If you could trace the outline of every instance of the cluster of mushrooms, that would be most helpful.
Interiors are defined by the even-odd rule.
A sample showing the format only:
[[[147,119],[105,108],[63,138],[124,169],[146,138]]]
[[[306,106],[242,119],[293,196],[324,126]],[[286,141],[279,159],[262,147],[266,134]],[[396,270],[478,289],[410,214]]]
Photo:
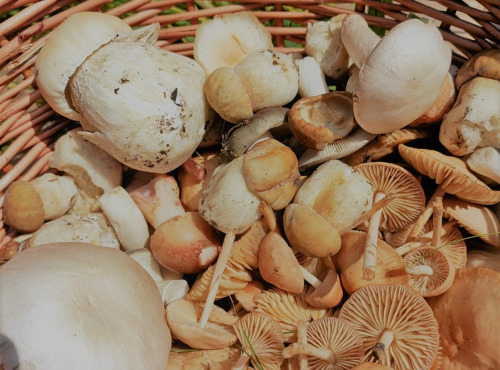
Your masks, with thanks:
[[[500,367],[498,347],[500,288],[500,233],[499,211],[500,153],[500,50],[488,50],[470,59],[452,75],[452,51],[435,26],[414,18],[401,23],[380,39],[360,15],[343,15],[309,24],[304,54],[284,54],[274,50],[270,34],[252,14],[245,12],[218,16],[198,27],[192,60],[154,47],[160,29],[157,24],[133,30],[117,17],[96,13],[74,14],[56,29],[37,57],[37,83],[46,101],[59,113],[82,124],[59,139],[49,165],[55,170],[30,181],[15,181],[6,191],[2,209],[5,222],[20,234],[0,248],[0,275],[2,352],[0,359],[5,369],[33,366],[42,369],[165,369],[300,369],[494,369]],[[482,239],[483,250],[467,250],[465,237]],[[337,91],[329,91],[330,81],[337,81]]]

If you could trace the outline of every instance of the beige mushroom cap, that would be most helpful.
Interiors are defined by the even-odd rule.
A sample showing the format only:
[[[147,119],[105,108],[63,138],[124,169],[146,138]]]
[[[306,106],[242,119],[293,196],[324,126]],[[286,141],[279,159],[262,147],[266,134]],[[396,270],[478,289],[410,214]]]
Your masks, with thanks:
[[[451,288],[441,296],[428,299],[429,304],[439,324],[440,343],[443,348],[440,358],[443,369],[447,368],[475,370],[484,369],[495,369],[500,367],[500,359],[498,352],[500,325],[498,318],[498,309],[500,302],[500,273],[488,268],[479,267],[475,268],[466,268],[456,275],[455,281]]]
[[[52,220],[62,216],[69,210],[75,201],[75,197],[78,191],[74,181],[70,176],[59,176],[49,172],[30,181],[42,198],[45,220]]]
[[[396,25],[380,42],[375,48],[361,69],[359,77],[360,81],[354,100],[354,114],[359,125],[368,132],[376,134],[388,133],[405,126],[415,120],[431,107],[438,96],[451,63],[451,50],[449,45],[445,43],[439,31],[435,25],[425,23],[417,19],[410,19]],[[384,86],[383,92],[380,86]]]
[[[356,329],[363,339],[365,350],[365,361],[376,362],[397,369],[430,369],[437,356],[439,341],[438,325],[430,307],[423,298],[402,285],[370,285],[362,288],[352,295],[345,303],[340,311],[339,318],[344,319]],[[386,355],[377,360],[375,353]]]
[[[67,102],[66,87],[70,78],[83,61],[99,47],[120,35],[125,35],[131,32],[131,27],[119,18],[111,15],[97,12],[80,12],[70,16],[55,29],[36,58],[37,84],[45,100],[56,112],[70,119],[80,121],[80,114],[73,109],[71,102]]]
[[[466,62],[459,70],[456,77],[455,82],[457,89],[460,89],[462,85],[477,76],[487,77],[493,79],[500,80],[500,49],[490,49],[481,52],[475,55]]]
[[[6,224],[11,227],[21,232],[28,233],[38,230],[44,224],[44,206],[43,201],[40,195],[37,191],[34,185],[27,181],[20,180],[12,183],[6,190],[2,207],[3,216]]]
[[[404,160],[421,173],[435,180],[448,194],[453,194],[459,198],[479,204],[490,205],[500,202],[500,191],[493,190],[474,176],[467,168],[466,164],[461,159],[443,154],[434,150],[412,148],[401,144],[399,147],[399,151]]]

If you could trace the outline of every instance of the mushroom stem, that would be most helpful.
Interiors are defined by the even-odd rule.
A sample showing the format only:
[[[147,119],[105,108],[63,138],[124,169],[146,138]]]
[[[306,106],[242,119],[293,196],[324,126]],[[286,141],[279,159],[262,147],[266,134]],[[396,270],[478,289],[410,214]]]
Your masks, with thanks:
[[[197,180],[200,181],[204,180],[206,176],[207,172],[206,168],[202,165],[199,164],[194,161],[192,157],[188,159],[182,165],[183,170]]]
[[[363,273],[363,279],[369,281],[373,280],[375,276],[375,272],[377,256],[377,250],[378,234],[382,212],[381,208],[370,217],[369,225],[366,236],[366,241],[364,254]],[[374,196],[374,202],[375,204],[381,200],[386,196],[383,192],[377,191]]]
[[[376,212],[380,210],[385,207],[388,203],[394,199],[394,198],[393,194],[388,194],[383,198],[373,204],[371,210],[365,213],[354,222],[351,226],[346,229],[346,232],[353,229],[369,219]]]
[[[332,351],[324,348],[318,348],[306,343],[307,344],[299,343],[294,343],[286,347],[283,351],[283,357],[286,359],[300,354],[314,357],[319,358],[333,365],[335,365],[337,362],[335,355]]]
[[[360,14],[352,14],[344,18],[342,26],[341,39],[350,57],[359,69],[361,68],[370,54],[380,41],[381,39],[375,32],[370,29],[365,19]]]
[[[442,216],[443,214],[443,206],[442,197],[436,197],[433,203],[433,227],[432,242],[432,246],[439,247],[441,243]]]
[[[242,352],[242,353],[238,360],[235,364],[231,369],[234,370],[241,370],[245,369],[247,364],[250,359],[249,355],[245,352]]]
[[[386,358],[388,354],[388,349],[390,345],[394,339],[394,335],[392,331],[388,330],[384,330],[379,340],[375,345],[373,351],[374,355],[380,363],[384,363]]]
[[[297,324],[297,343],[304,345],[308,344],[307,343],[307,326],[305,320],[299,320]],[[299,354],[299,366],[300,370],[307,370],[308,368],[308,364],[307,357],[301,354]]]
[[[239,302],[237,302],[228,312],[228,314],[235,315],[243,308],[242,304]]]
[[[235,234],[232,232],[228,232],[225,236],[223,244],[217,261],[214,270],[213,276],[211,282],[209,291],[202,314],[199,323],[201,328],[204,328],[208,321],[209,316],[212,308],[214,304],[215,299],[221,280],[224,271],[228,261],[235,238]]]
[[[418,237],[418,236],[425,224],[429,219],[433,212],[434,201],[437,197],[441,197],[446,193],[439,184],[434,193],[433,193],[421,215],[417,219],[412,230],[408,236],[406,241],[410,241]]]
[[[315,288],[318,288],[321,284],[323,282],[316,277],[304,268],[305,267],[300,266],[301,272],[302,270],[302,275],[304,279],[305,280]]]
[[[405,269],[408,274],[415,275],[422,275],[431,276],[435,273],[432,267],[428,265],[418,265],[412,264],[410,265],[405,266]]]
[[[397,248],[395,248],[395,251],[401,256],[403,256],[408,253],[422,246],[424,244],[421,242],[408,242],[403,245]]]
[[[398,254],[402,256],[422,246],[428,242],[422,241],[410,241],[395,249]],[[441,238],[444,234],[445,235],[451,231],[453,227],[457,223],[455,220],[446,223],[441,227],[440,234]],[[426,239],[430,237],[432,232],[434,236],[434,231],[427,233],[420,236],[419,239]]]

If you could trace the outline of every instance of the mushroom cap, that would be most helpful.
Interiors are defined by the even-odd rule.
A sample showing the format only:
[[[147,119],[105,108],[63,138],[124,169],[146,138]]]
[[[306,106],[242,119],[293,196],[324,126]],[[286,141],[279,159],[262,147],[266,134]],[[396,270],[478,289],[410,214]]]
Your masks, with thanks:
[[[399,144],[403,144],[418,139],[426,137],[429,133],[420,130],[403,128],[392,132],[392,133],[376,136],[376,138],[349,156],[346,163],[351,166],[355,166],[362,163],[371,162],[380,159],[393,153]]]
[[[489,247],[485,245],[485,248],[472,250],[467,253],[467,262],[466,267],[474,268],[479,267],[486,267],[496,271],[500,273],[500,249]]]
[[[352,94],[344,91],[334,91],[326,94],[299,99],[291,108],[288,120],[292,133],[299,142],[308,148],[317,150],[321,150],[338,139],[343,138],[348,135],[355,125],[352,107]]]
[[[23,368],[34,368],[59,370],[66,369],[164,369],[171,346],[170,331],[165,321],[163,304],[157,287],[149,275],[138,263],[121,251],[109,248],[104,248],[84,243],[56,243],[43,245],[23,251],[0,268],[1,307],[0,324],[2,331],[2,364],[6,369]]]
[[[406,254],[404,258],[405,265],[410,267],[417,266],[429,266],[432,270],[432,275],[418,274],[409,273],[409,286],[416,292],[424,297],[432,297],[442,294],[450,288],[455,278],[455,267],[445,253],[435,247],[421,247]]]
[[[233,344],[237,339],[232,326],[238,319],[238,318],[225,312],[222,308],[214,305],[209,317],[207,325],[202,329],[198,323],[204,306],[199,302],[193,302],[186,299],[181,299],[167,304],[166,311],[166,320],[172,333],[172,337],[178,339],[192,348],[211,349],[225,348]]]
[[[262,292],[259,297],[255,311],[269,314],[279,323],[287,340],[290,341],[295,337],[295,330],[297,326],[297,320],[303,320],[307,322],[313,320],[317,320],[323,317],[327,317],[332,315],[332,309],[316,308],[309,305],[306,300],[306,292],[304,291],[300,294],[292,294],[277,288],[272,288]]]
[[[354,102],[354,113],[358,124],[367,131],[375,134],[388,133],[401,128],[407,125],[419,117],[430,108],[438,96],[451,63],[451,49],[449,44],[445,43],[437,27],[432,24],[427,24],[417,19],[409,19],[396,25],[377,45],[361,69],[359,77],[359,85],[355,93]],[[380,86],[386,87],[381,91]]]
[[[97,12],[80,12],[70,16],[54,30],[38,55],[35,67],[37,71],[36,80],[43,97],[56,112],[72,120],[79,121],[81,116],[67,99],[66,88],[71,77],[84,60],[102,45],[119,36],[129,34],[132,30],[130,26],[119,18],[111,15]]]
[[[246,269],[258,269],[258,260],[259,248],[263,238],[268,234],[269,228],[267,222],[262,218],[257,221],[246,231],[242,234],[237,236],[231,250],[230,259],[239,264]]]
[[[346,321],[342,319],[333,317],[325,317],[312,322],[307,327],[307,343],[314,347],[327,349],[334,353],[336,364],[332,365],[324,360],[311,356],[307,356],[308,366],[309,369],[320,369],[347,370],[364,360],[364,348],[362,338],[354,328]]]
[[[392,194],[393,198],[382,210],[380,226],[383,230],[392,231],[400,230],[411,223],[415,221],[422,212],[425,206],[425,195],[422,187],[417,179],[408,171],[400,166],[391,163],[383,162],[374,162],[356,165],[355,170],[367,179],[372,185],[375,192],[382,192],[387,195]]]
[[[500,249],[500,222],[492,210],[487,207],[475,204],[454,198],[446,198],[443,202],[443,211],[452,219],[454,219],[471,234],[476,235],[486,242]]]
[[[350,231],[342,234],[342,245],[339,252],[334,257],[336,266],[340,273],[340,279],[344,288],[349,296],[364,286],[374,284],[397,284],[408,285],[409,277],[406,272],[403,258],[390,246],[380,239],[377,240],[377,251],[376,274],[374,279],[370,281],[362,279],[363,273],[364,252],[366,241],[366,233],[358,231]]]
[[[485,181],[493,181],[500,185],[500,150],[496,148],[490,147],[483,147],[475,150],[469,157],[466,162],[469,167],[471,171],[479,175],[479,176],[486,177]]]
[[[250,281],[247,286],[243,289],[235,293],[234,296],[241,305],[246,311],[253,311],[256,307],[256,303],[260,295],[264,289],[264,283],[260,280],[253,279],[255,280]]]
[[[297,192],[294,203],[310,206],[317,213],[325,219],[341,234],[347,230],[360,216],[371,209],[373,198],[373,189],[368,180],[349,166],[337,160],[330,160],[317,168],[315,172],[304,182]]]
[[[434,150],[412,148],[401,144],[399,147],[399,151],[403,159],[419,172],[435,180],[437,184],[441,184],[441,186],[446,193],[452,194],[461,199],[480,204],[489,205],[500,202],[500,191],[494,191],[478,179],[467,169],[466,165],[461,159],[443,154]]]
[[[20,180],[12,183],[6,190],[2,207],[3,216],[6,224],[11,227],[23,233],[29,233],[37,230],[44,224],[44,205],[41,197],[33,184],[27,181]]]
[[[222,67],[234,67],[249,54],[260,49],[273,49],[272,39],[270,34],[254,15],[249,12],[240,12],[236,13],[217,15],[210,21],[203,23],[196,31],[194,46],[194,58],[203,68],[208,74],[212,73],[215,69]]]
[[[449,290],[440,296],[428,299],[429,304],[439,324],[440,341],[443,348],[441,358],[442,368],[465,369],[494,369],[500,367],[500,358],[498,354],[498,334],[500,330],[500,323],[498,319],[498,307],[500,303],[500,273],[488,268],[479,267],[475,268],[464,268],[456,275],[454,283]]]
[[[265,368],[269,367],[278,366],[282,363],[284,359],[282,353],[284,347],[283,343],[285,339],[280,326],[277,321],[267,314],[256,312],[252,312],[244,316],[235,323],[233,327],[244,351],[250,354],[255,354],[258,359],[258,363]],[[254,366],[258,368],[255,358],[253,356],[251,360]]]
[[[500,80],[500,49],[488,49],[490,50],[485,50],[475,55],[465,62],[459,70],[455,79],[455,84],[458,90],[467,82],[477,76],[487,77],[493,79]]]
[[[360,364],[359,364],[352,368],[352,370],[390,370],[393,368],[379,364],[368,362],[364,362]]]
[[[220,370],[229,368],[236,363],[240,355],[241,351],[235,346],[212,350],[194,351],[189,351],[188,347],[185,348],[181,347],[179,352],[175,350],[180,347],[176,344],[172,349],[169,355],[167,367],[170,370],[182,370],[186,369],[209,370]]]
[[[341,301],[343,297],[343,291],[339,276],[336,271],[332,269],[329,269],[317,277],[321,280],[321,284],[317,288],[309,287],[306,297],[306,300],[311,306],[321,308],[331,308],[337,306]]]
[[[346,320],[362,337],[365,349],[365,361],[377,362],[372,353],[375,345],[380,339],[381,334],[386,330],[390,330],[394,336],[393,340],[386,350],[388,354],[382,364],[397,369],[430,369],[437,356],[439,341],[438,325],[430,307],[423,298],[402,285],[368,285],[355,292],[345,303],[340,311],[339,318]]]

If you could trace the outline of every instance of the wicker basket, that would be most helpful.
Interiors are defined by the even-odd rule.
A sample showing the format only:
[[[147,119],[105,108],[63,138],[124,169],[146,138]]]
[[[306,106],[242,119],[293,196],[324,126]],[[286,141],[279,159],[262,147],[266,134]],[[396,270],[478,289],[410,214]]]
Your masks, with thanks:
[[[437,24],[445,40],[453,44],[455,63],[459,64],[483,49],[498,48],[500,43],[500,4],[498,0],[458,0],[416,1],[408,0],[390,1],[358,0],[351,2],[316,0],[273,1],[251,0],[215,2],[210,1],[150,0],[113,1],[103,0],[76,1],[70,0],[0,0],[0,47],[0,143],[2,151],[0,155],[0,206],[3,201],[3,191],[15,180],[29,180],[49,170],[48,163],[56,139],[64,130],[77,124],[57,115],[43,100],[35,82],[34,64],[37,51],[47,38],[52,30],[71,14],[84,11],[100,11],[119,16],[132,26],[141,26],[156,22],[160,23],[162,30],[156,46],[184,55],[192,56],[193,37],[200,23],[218,14],[246,11],[251,12],[266,25],[278,50],[284,52],[300,51],[305,39],[307,23],[326,19],[341,13],[359,12],[364,15],[369,24],[385,29],[389,29],[413,15],[426,18]],[[9,241],[16,233],[4,227],[0,217],[0,246]]]

